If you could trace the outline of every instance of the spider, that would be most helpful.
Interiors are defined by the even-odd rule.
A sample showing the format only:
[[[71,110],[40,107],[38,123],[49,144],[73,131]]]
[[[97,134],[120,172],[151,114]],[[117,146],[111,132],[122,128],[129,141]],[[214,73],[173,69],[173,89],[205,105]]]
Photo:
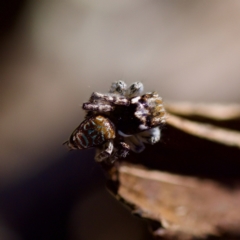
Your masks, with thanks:
[[[166,113],[162,103],[162,99],[156,92],[152,92],[141,95],[143,91],[143,84],[140,82],[134,82],[128,89],[125,82],[120,80],[112,83],[109,93],[104,94],[97,92],[93,92],[88,102],[84,103],[82,107],[87,113],[84,121],[74,130],[66,144],[71,149],[85,149],[93,147],[96,147],[96,151],[95,160],[99,162],[106,161],[104,162],[112,163],[117,160],[126,157],[129,151],[142,152],[145,147],[143,143],[154,144],[160,140],[161,134],[160,128],[166,121]]]

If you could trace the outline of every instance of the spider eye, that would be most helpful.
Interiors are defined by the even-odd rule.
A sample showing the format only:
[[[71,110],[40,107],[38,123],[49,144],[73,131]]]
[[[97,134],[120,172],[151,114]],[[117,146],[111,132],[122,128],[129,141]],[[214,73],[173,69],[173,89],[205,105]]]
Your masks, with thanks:
[[[125,93],[127,86],[125,82],[121,80],[117,81],[113,83],[112,84],[110,89],[110,93],[118,93],[122,95]]]
[[[119,81],[119,85],[124,86],[124,85],[123,81]]]
[[[143,93],[143,88],[144,88],[142,83],[140,82],[136,82],[134,83],[129,87],[128,91],[128,95],[129,97],[133,97],[141,95],[142,91]]]

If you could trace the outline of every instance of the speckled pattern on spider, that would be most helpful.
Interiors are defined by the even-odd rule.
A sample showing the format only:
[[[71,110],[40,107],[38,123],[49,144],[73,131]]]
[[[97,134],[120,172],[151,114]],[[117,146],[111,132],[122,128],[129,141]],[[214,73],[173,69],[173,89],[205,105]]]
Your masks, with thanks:
[[[112,163],[118,159],[125,158],[130,150],[138,153],[143,151],[145,147],[143,143],[154,144],[160,140],[161,134],[161,127],[166,121],[166,113],[163,104],[162,98],[155,92],[146,93],[142,95],[144,88],[142,82],[135,82],[128,87],[124,81],[119,80],[111,84],[109,93],[105,93],[93,92],[88,102],[84,103],[82,107],[86,112],[85,120],[74,130],[66,144],[71,149],[85,149],[93,147],[96,147],[96,151],[95,160],[99,162],[104,161],[108,163]]]

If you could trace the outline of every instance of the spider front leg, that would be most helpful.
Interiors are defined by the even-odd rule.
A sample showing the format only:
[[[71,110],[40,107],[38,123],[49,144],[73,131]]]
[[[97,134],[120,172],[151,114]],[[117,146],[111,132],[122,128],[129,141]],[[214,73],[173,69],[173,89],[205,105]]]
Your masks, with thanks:
[[[113,110],[113,106],[112,106],[108,104],[104,104],[96,103],[86,102],[88,103],[83,103],[82,107],[84,110],[91,111],[106,112],[112,111]]]
[[[97,162],[101,162],[107,160],[111,155],[113,151],[113,140],[110,140],[106,142],[101,148],[97,148],[96,150],[95,159]]]
[[[93,92],[91,97],[90,100],[91,103],[98,103],[114,105],[123,105],[127,106],[130,105],[130,102],[125,96],[113,94],[102,94],[104,93]]]

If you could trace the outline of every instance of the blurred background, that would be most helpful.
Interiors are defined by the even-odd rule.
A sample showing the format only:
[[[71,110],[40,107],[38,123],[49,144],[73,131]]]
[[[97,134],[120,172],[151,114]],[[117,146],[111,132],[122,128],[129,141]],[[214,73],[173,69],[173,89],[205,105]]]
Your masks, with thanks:
[[[11,0],[0,3],[0,102],[0,239],[14,240],[29,239],[64,239],[71,240],[140,239],[151,239],[145,223],[134,217],[105,190],[105,176],[99,165],[93,161],[94,150],[69,152],[61,145],[69,136],[72,131],[83,119],[84,113],[81,109],[82,102],[87,100],[93,91],[107,92],[112,82],[121,79],[130,84],[135,81],[142,81],[147,91],[156,90],[165,100],[203,102],[239,102],[240,68],[240,2],[236,0],[215,0],[211,1],[173,0],[166,1],[160,0],[118,0],[114,1],[104,0],[44,0],[40,1]]]

